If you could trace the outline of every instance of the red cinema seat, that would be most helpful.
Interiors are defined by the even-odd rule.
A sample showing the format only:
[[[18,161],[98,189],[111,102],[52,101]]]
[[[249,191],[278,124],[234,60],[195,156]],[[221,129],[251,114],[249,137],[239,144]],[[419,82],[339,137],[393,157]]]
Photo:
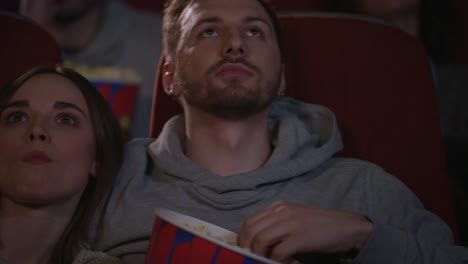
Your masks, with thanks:
[[[60,50],[57,44],[52,36],[33,21],[25,17],[13,13],[0,11],[0,34],[1,38],[0,43],[0,87],[19,76],[26,71],[38,66],[47,65],[54,65],[62,62]]]
[[[286,0],[288,1],[282,0],[271,0],[267,2],[270,2],[272,6],[275,10],[280,12],[295,11],[313,11],[326,10],[328,6],[327,5],[327,1],[325,0]]]
[[[468,16],[466,15],[468,11],[468,1],[464,0],[451,0],[452,4],[454,8],[456,25],[455,26],[455,44],[454,51],[455,49],[454,60],[455,63],[468,64]]]
[[[273,6],[275,10],[280,11],[311,11],[324,10],[327,8],[327,4],[326,0],[290,0],[286,1],[282,0],[266,0]],[[165,0],[127,0],[130,6],[140,9],[152,12],[157,12],[162,13],[164,6]]]

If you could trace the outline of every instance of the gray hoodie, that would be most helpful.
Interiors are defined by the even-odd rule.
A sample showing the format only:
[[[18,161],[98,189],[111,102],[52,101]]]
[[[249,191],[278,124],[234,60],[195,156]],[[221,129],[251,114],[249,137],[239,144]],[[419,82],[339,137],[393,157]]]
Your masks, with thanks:
[[[135,140],[127,145],[126,160],[118,177],[116,184],[102,213],[103,217],[97,231],[95,246],[99,249],[120,257],[127,263],[143,263],[154,220],[154,208],[162,207],[195,217],[233,231],[238,232],[245,218],[261,209],[281,200],[322,207],[346,210],[368,216],[376,227],[367,246],[355,260],[359,263],[467,263],[468,259],[468,249],[454,245],[451,230],[439,217],[425,210],[419,200],[405,185],[376,165],[361,160],[331,157],[343,147],[334,115],[324,107],[307,104],[288,98],[282,98],[274,102],[270,111],[270,123],[271,138],[274,149],[269,159],[263,167],[247,173],[225,177],[219,177],[202,168],[186,157],[183,151],[184,139],[184,115],[175,117],[168,121],[157,141]]]

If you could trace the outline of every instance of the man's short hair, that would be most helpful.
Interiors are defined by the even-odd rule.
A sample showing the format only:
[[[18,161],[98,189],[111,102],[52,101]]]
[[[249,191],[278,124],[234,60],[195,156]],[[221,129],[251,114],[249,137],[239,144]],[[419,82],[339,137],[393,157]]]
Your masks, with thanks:
[[[177,46],[181,36],[181,17],[183,13],[190,5],[190,4],[196,0],[167,0],[165,6],[164,10],[163,27],[163,49],[164,53],[169,60],[173,60],[176,53]],[[264,9],[267,13],[269,17],[274,28],[275,33],[277,42],[281,52],[282,51],[281,32],[280,23],[276,14],[276,13],[267,1],[268,0],[256,0]]]

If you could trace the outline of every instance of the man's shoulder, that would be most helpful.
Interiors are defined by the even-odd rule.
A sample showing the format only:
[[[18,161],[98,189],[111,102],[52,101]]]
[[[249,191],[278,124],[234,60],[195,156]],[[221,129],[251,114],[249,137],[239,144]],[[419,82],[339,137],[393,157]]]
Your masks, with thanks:
[[[369,161],[364,160],[356,158],[336,156],[330,160],[331,164],[332,167],[340,169],[347,170],[359,171],[368,173],[369,172],[382,172],[386,171],[383,168],[376,164]]]
[[[398,175],[394,175],[390,173],[383,167],[376,163],[364,160],[354,158],[344,157],[336,157],[331,159],[331,163],[330,167],[335,171],[333,172],[342,175],[348,175],[354,179],[359,178],[365,182],[370,186],[388,189],[392,189],[395,191],[402,191],[406,192],[410,190],[402,178]]]
[[[147,150],[148,146],[156,139],[150,138],[135,138],[128,141],[125,145],[125,159],[137,159],[141,156],[143,155],[147,156]]]
[[[136,138],[128,142],[125,147],[124,159],[117,176],[115,181],[115,185],[113,188],[113,192],[118,193],[123,192],[123,189],[131,182],[138,182],[142,181],[146,176],[148,172],[148,168],[152,166],[147,149],[148,149],[148,145],[155,139],[147,138]]]
[[[124,158],[122,166],[120,170],[120,174],[127,172],[128,169],[133,170],[137,167],[147,167],[148,151],[148,145],[155,140],[151,138],[135,138],[126,143],[124,150]]]
[[[356,177],[369,183],[379,185],[400,186],[403,182],[396,176],[391,174],[384,168],[378,164],[368,161],[360,159],[347,157],[335,157],[330,160],[329,168],[332,169],[333,173],[341,175],[347,175],[352,178],[356,179]]]

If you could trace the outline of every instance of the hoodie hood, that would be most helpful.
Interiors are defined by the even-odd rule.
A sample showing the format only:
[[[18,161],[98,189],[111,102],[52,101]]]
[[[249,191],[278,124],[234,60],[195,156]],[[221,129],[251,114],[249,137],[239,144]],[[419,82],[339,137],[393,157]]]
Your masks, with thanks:
[[[276,183],[311,172],[342,149],[342,143],[334,115],[330,110],[318,105],[307,104],[288,97],[281,97],[273,102],[270,108],[269,124],[271,139],[274,149],[269,159],[262,167],[250,172],[224,177],[215,175],[194,163],[186,157],[183,151],[185,127],[183,115],[176,116],[167,122],[158,139],[149,146],[149,153],[159,170],[171,176],[184,181],[194,182],[196,186],[219,194],[234,190],[241,191],[258,190],[258,187]]]

